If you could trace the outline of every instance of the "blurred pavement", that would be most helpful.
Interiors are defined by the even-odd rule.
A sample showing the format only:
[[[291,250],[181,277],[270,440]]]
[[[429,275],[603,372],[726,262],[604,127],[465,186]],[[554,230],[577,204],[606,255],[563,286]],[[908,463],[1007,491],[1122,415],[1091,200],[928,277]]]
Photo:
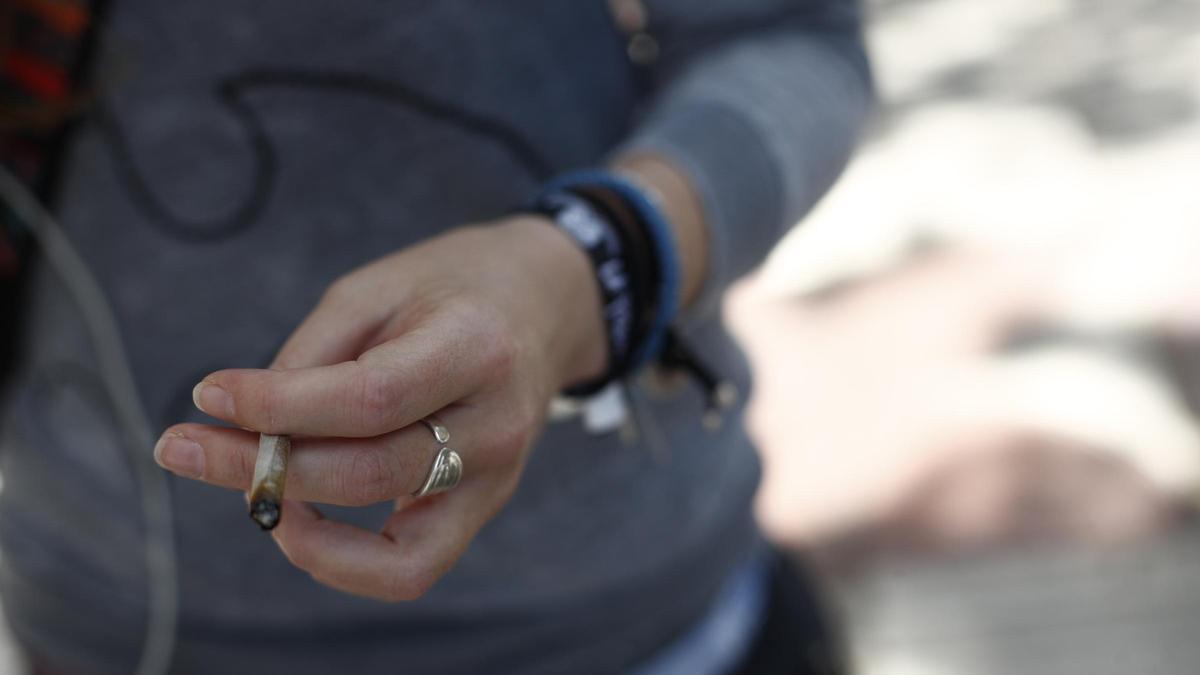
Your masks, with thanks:
[[[946,555],[904,556],[888,551],[837,557],[823,568],[831,599],[844,613],[855,670],[870,675],[1168,673],[1200,673],[1200,577],[1194,573],[1200,538],[1194,526],[1126,539],[1127,532],[1159,532],[1171,509],[1200,479],[1200,432],[1146,334],[1166,326],[1200,327],[1200,4],[1190,0],[871,0],[869,40],[883,101],[878,125],[838,186],[781,245],[758,276],[735,291],[726,311],[761,374],[749,422],[763,449],[766,474],[759,505],[762,522],[777,539],[820,559],[827,543],[899,506],[905,493],[927,489],[916,477],[977,443],[969,430],[1035,428],[1092,448],[1080,503],[1082,523],[1116,527],[1118,536]],[[987,355],[1016,315],[1028,310],[1054,318],[1053,330],[1076,338],[1017,353]],[[962,523],[993,484],[975,481],[938,536],[965,536]],[[914,252],[949,247],[966,253],[915,259]],[[1023,479],[1050,481],[1041,460]]]

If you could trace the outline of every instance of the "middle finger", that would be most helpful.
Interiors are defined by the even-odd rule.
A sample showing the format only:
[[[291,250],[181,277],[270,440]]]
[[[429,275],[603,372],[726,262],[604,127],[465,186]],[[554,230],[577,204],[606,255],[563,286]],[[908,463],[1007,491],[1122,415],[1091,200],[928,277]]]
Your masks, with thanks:
[[[388,434],[371,438],[293,438],[286,479],[286,495],[289,499],[344,506],[363,506],[412,494],[422,486],[441,445],[423,424],[417,423]],[[155,450],[155,457],[162,466],[182,476],[245,492],[250,489],[259,443],[259,434],[236,429],[189,423],[172,426],[164,433]],[[454,407],[439,412],[438,418],[452,433],[447,445],[459,453],[467,470],[466,478],[479,475],[493,464],[484,456],[470,452],[472,438],[463,408]],[[177,462],[178,457],[185,457],[189,461]]]

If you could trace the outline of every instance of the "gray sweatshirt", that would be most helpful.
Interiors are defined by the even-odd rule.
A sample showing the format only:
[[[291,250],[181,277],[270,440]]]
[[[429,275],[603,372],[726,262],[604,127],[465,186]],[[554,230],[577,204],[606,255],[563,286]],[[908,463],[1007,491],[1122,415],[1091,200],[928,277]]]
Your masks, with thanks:
[[[551,172],[597,165],[622,148],[657,150],[683,167],[700,190],[713,237],[705,296],[682,321],[696,351],[749,392],[747,365],[720,325],[716,304],[725,285],[757,264],[786,228],[805,214],[841,171],[871,106],[870,84],[853,3],[836,0],[651,0],[645,4],[662,53],[650,69],[634,68],[603,0],[362,0],[350,3],[286,0],[115,0],[96,61],[106,114],[83,124],[68,151],[57,213],[114,304],[137,383],[157,432],[173,422],[205,420],[191,405],[190,389],[205,373],[224,367],[263,367],[332,280],[367,261],[459,224],[494,219],[528,198]],[[736,420],[713,434],[701,428],[699,395],[690,389],[664,393],[636,383],[632,390],[645,422],[637,443],[587,435],[574,420],[547,426],[511,502],[478,536],[458,565],[418,602],[387,604],[345,595],[320,585],[291,565],[248,519],[242,495],[186,480],[171,480],[181,591],[179,638],[172,673],[288,672],[543,673],[615,672],[643,660],[701,616],[728,575],[758,543],[750,508],[759,470],[753,448]],[[138,655],[145,623],[147,589],[138,491],[78,313],[52,274],[43,269],[33,284],[20,370],[5,398],[0,503],[0,588],[6,613],[21,642],[63,670],[90,673],[128,673]],[[305,75],[292,83],[244,78],[235,103],[221,99],[219,84],[263,69]],[[332,510],[332,515],[367,527],[381,523],[388,506]],[[444,103],[469,115],[456,123],[428,109]]]

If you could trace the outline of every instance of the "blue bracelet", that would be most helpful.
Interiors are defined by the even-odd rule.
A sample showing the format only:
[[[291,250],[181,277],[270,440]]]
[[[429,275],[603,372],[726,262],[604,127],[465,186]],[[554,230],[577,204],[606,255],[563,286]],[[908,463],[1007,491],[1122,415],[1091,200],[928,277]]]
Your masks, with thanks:
[[[644,366],[661,352],[669,327],[677,315],[678,305],[677,301],[681,270],[673,233],[665,216],[645,190],[631,181],[613,172],[601,170],[580,170],[558,176],[547,184],[541,194],[584,188],[602,188],[618,195],[636,214],[651,242],[658,267],[659,285],[654,319],[645,337],[637,347],[632,357],[629,370],[634,371]]]

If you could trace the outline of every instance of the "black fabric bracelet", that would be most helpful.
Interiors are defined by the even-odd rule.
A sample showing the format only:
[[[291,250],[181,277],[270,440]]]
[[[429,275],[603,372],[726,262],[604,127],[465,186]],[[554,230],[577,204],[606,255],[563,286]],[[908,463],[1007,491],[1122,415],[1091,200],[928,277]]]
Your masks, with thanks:
[[[643,350],[646,338],[653,330],[659,309],[658,296],[661,280],[653,246],[635,213],[625,205],[620,196],[597,186],[581,186],[572,188],[573,193],[585,198],[595,209],[606,217],[624,244],[626,265],[633,288],[634,310],[630,350],[622,361],[613,363],[609,375],[610,380],[622,378],[644,364],[638,361],[639,353]]]
[[[614,225],[620,226],[633,240],[646,244],[642,249],[651,253],[648,265],[636,267],[655,274],[653,291],[645,303],[654,310],[648,331],[637,333],[632,359],[623,372],[631,372],[655,360],[662,350],[666,336],[678,312],[679,287],[682,282],[682,268],[675,242],[675,234],[653,192],[628,177],[611,171],[586,169],[569,172],[556,177],[543,189],[543,194],[566,190],[586,197],[596,205],[606,209]]]
[[[594,394],[619,376],[615,374],[621,364],[627,363],[632,352],[638,313],[637,285],[632,278],[627,256],[631,245],[625,234],[614,225],[609,215],[586,198],[569,191],[559,191],[541,195],[529,210],[548,217],[577,243],[590,259],[600,293],[608,347],[608,363],[605,374],[596,380],[569,389],[566,394],[581,397]]]
[[[623,378],[648,362],[647,352],[658,353],[651,343],[661,341],[663,282],[659,263],[662,258],[648,226],[623,194],[605,183],[580,181],[549,188],[539,195],[529,210],[549,217],[576,240],[591,258],[605,305],[605,318],[610,344],[608,365],[603,375],[591,381],[571,388],[564,393],[577,397],[586,397]],[[606,293],[613,291],[614,282],[629,290],[627,303],[614,304]],[[595,231],[605,230],[607,240],[619,244],[606,251],[597,248]],[[615,270],[624,271],[622,280],[612,278]],[[610,258],[620,256],[621,264]]]
[[[650,359],[668,370],[682,370],[691,375],[705,394],[704,425],[710,429],[719,427],[724,411],[732,407],[737,399],[736,387],[714,374],[672,329],[660,326],[664,314],[671,315],[675,306],[663,307],[664,287],[674,288],[663,279],[661,241],[652,236],[651,227],[641,216],[642,211],[629,202],[626,194],[603,182],[581,181],[558,186],[552,185],[538,197],[527,211],[547,216],[578,243],[591,260],[600,290],[609,348],[609,360],[604,374],[595,380],[572,387],[563,393],[575,397],[588,397],[630,374],[647,362],[646,351],[651,352]]]

